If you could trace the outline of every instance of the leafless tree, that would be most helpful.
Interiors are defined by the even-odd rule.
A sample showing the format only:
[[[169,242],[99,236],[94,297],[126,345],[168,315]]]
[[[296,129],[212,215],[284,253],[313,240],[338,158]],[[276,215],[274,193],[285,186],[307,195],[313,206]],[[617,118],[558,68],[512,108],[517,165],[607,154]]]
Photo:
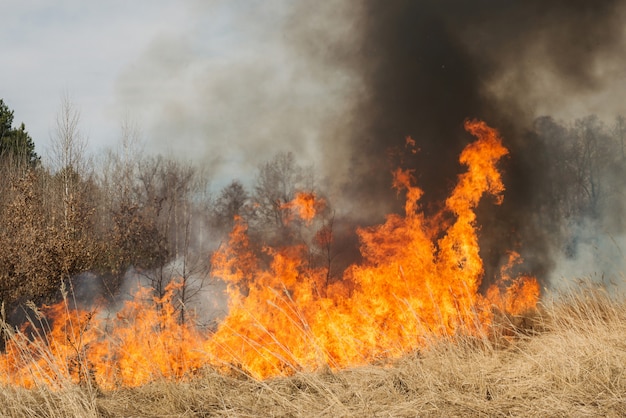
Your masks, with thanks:
[[[300,224],[291,222],[292,214],[286,208],[286,204],[292,201],[298,192],[302,191],[311,192],[315,191],[314,177],[312,169],[305,168],[296,162],[294,154],[290,152],[282,152],[276,154],[271,160],[259,166],[251,200],[251,208],[252,212],[250,224],[252,228],[262,239],[275,243],[288,243],[297,237]]]
[[[238,216],[248,218],[249,213],[250,196],[242,183],[238,180],[234,180],[222,188],[217,197],[213,205],[212,210],[213,224],[222,234],[230,232],[234,224],[235,217]]]
[[[615,122],[613,128],[613,133],[620,147],[621,153],[621,157],[623,161],[626,160],[626,143],[625,145],[626,139],[626,119],[623,115],[619,115],[615,118]]]

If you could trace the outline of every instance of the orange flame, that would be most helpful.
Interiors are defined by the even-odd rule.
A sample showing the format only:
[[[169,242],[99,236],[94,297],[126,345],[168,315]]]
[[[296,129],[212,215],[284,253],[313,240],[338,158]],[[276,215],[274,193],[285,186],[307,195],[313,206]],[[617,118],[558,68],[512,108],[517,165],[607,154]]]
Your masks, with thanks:
[[[194,327],[179,323],[174,306],[173,295],[180,282],[171,282],[162,298],[151,297],[148,288],[140,288],[132,301],[128,301],[114,318],[99,318],[96,313],[67,309],[67,304],[62,302],[44,310],[47,317],[54,318],[49,333],[38,332],[34,338],[28,335],[25,329],[19,334],[8,340],[5,353],[0,358],[0,383],[31,387],[43,384],[53,387],[62,387],[63,381],[84,382],[90,381],[105,389],[111,389],[121,386],[138,386],[160,378],[182,379],[207,364],[208,356],[198,350],[205,338]]]
[[[480,332],[491,322],[493,302],[478,293],[484,269],[479,254],[474,209],[485,192],[494,195],[499,204],[504,187],[495,163],[507,153],[496,131],[481,122],[466,122],[466,129],[480,139],[464,149],[459,161],[469,167],[446,202],[446,210],[457,219],[443,231],[444,226],[431,227],[417,205],[423,191],[415,186],[412,171],[397,169],[394,174],[394,188],[406,191],[405,216],[389,215],[383,225],[358,230],[364,263],[349,267],[341,281],[325,286],[325,271],[310,268],[305,262],[304,248],[290,248],[270,251],[273,261],[269,269],[249,269],[249,276],[240,276],[220,267],[235,262],[238,254],[217,254],[215,273],[229,282],[230,312],[205,348],[226,364],[237,364],[255,376],[261,378],[296,370],[313,370],[325,365],[340,367],[366,363],[381,357],[395,357],[422,346],[430,335],[450,335],[457,332]],[[529,279],[508,289],[506,307],[533,306],[539,296],[530,285],[537,282]],[[240,242],[245,229],[240,225],[230,237],[234,243]],[[241,291],[241,282],[251,283],[245,297]],[[529,300],[521,306],[517,299]]]
[[[540,294],[540,290],[539,285],[533,277],[523,275],[515,278],[511,276],[510,272],[516,264],[521,264],[521,258],[519,254],[515,252],[510,252],[507,264],[502,267],[500,274],[501,278],[499,282],[491,286],[487,292],[487,299],[497,308],[501,311],[516,315],[523,313],[535,307]]]
[[[348,267],[341,280],[329,281],[326,268],[310,266],[305,245],[265,249],[271,261],[266,268],[251,248],[245,222],[237,218],[228,244],[216,252],[212,259],[214,274],[228,284],[229,311],[214,333],[202,333],[187,322],[181,325],[174,308],[175,284],[171,285],[162,299],[151,298],[148,290],[140,290],[133,301],[127,303],[114,320],[100,318],[95,314],[64,309],[60,304],[52,313],[55,320],[51,331],[34,338],[11,338],[0,360],[0,382],[31,386],[42,383],[55,387],[60,377],[75,381],[94,380],[100,387],[137,386],[158,378],[184,379],[206,364],[226,370],[234,367],[258,378],[315,370],[323,367],[340,368],[363,364],[382,358],[394,358],[424,346],[434,336],[486,332],[492,320],[495,308],[506,313],[517,314],[535,306],[539,297],[539,288],[535,279],[530,277],[510,278],[506,274],[517,259],[513,256],[503,271],[501,282],[491,287],[485,297],[478,292],[485,271],[479,254],[475,208],[483,195],[492,194],[500,204],[504,188],[496,163],[507,153],[497,132],[481,121],[468,121],[464,127],[478,139],[463,151],[459,161],[468,167],[446,202],[443,212],[428,220],[418,206],[423,191],[415,186],[413,171],[399,169],[394,172],[393,188],[406,193],[405,215],[389,214],[383,224],[357,230],[364,262]],[[312,194],[302,193],[284,207],[310,223],[324,204]],[[325,224],[313,240],[330,240],[331,232]]]
[[[316,194],[312,192],[299,192],[292,201],[286,203],[281,205],[281,209],[285,210],[289,210],[298,215],[300,219],[304,220],[309,225],[313,219],[320,210],[322,210],[325,205],[325,200],[317,198]],[[293,220],[293,216],[288,216],[287,221],[289,222]]]

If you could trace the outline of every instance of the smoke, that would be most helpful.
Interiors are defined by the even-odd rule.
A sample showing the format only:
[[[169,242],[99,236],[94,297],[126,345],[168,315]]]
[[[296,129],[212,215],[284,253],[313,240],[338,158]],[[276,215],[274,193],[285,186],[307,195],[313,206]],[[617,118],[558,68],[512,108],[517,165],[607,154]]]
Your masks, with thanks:
[[[298,13],[290,0],[236,2],[224,1],[200,2],[189,1],[184,4],[189,8],[188,27],[161,35],[123,71],[117,82],[119,109],[132,109],[140,124],[146,126],[153,150],[175,154],[201,162],[211,170],[214,178],[225,183],[234,178],[249,181],[258,165],[270,159],[278,152],[294,152],[304,165],[324,160],[318,142],[320,134],[346,113],[345,108],[351,99],[354,82],[345,69],[320,64],[317,49],[331,39],[335,47],[349,30],[340,22],[348,20],[331,6],[335,1]],[[292,45],[306,43],[309,52],[303,54]],[[300,35],[310,30],[314,32],[305,41]]]
[[[504,166],[507,189],[503,206],[495,208],[489,204],[480,207],[481,246],[488,277],[493,277],[503,257],[503,248],[519,249],[527,262],[522,267],[544,279],[554,267],[555,254],[562,244],[558,225],[546,226],[537,210],[555,211],[539,198],[545,195],[550,167],[562,158],[558,150],[550,156],[538,155],[542,148],[536,137],[526,134],[536,116],[571,108],[570,102],[579,103],[588,97],[606,96],[607,90],[614,89],[618,75],[615,69],[623,66],[623,5],[617,1],[462,1],[406,1],[388,2],[364,1],[360,24],[361,40],[358,55],[349,57],[362,80],[364,91],[350,118],[349,139],[351,181],[345,184],[347,196],[365,219],[375,219],[394,206],[381,207],[381,202],[393,202],[385,151],[403,144],[406,136],[413,136],[421,150],[413,164],[419,176],[419,184],[425,191],[425,210],[445,198],[461,168],[457,162],[458,154],[471,139],[461,128],[465,118],[481,118],[500,130],[511,153]],[[598,109],[580,107],[576,110],[593,111]]]
[[[506,189],[504,203],[496,208],[488,201],[479,208],[482,248],[488,277],[492,277],[504,257],[503,248],[519,249],[527,262],[522,268],[543,278],[548,278],[563,240],[559,222],[547,226],[540,212],[553,210],[545,200],[551,166],[562,157],[553,146],[549,155],[542,155],[545,145],[528,132],[537,116],[548,115],[568,119],[594,113],[610,117],[626,111],[619,99],[624,94],[624,1],[614,0],[511,0],[495,1],[434,0],[381,2],[376,0],[308,2],[273,0],[261,2],[189,2],[189,26],[179,33],[164,33],[118,79],[119,107],[138,109],[140,122],[146,124],[154,148],[195,157],[212,170],[214,178],[250,180],[257,165],[283,150],[315,164],[321,184],[338,213],[337,219],[349,218],[355,223],[378,223],[389,210],[400,210],[401,200],[390,190],[392,165],[399,158],[389,150],[401,149],[407,136],[414,137],[421,152],[401,162],[416,169],[419,185],[426,191],[422,203],[426,211],[434,211],[450,191],[463,168],[456,162],[460,151],[473,139],[462,129],[465,118],[481,118],[500,131],[511,154],[503,164]]]
[[[616,287],[620,290],[624,290],[626,258],[626,236],[622,233],[616,234],[612,231],[605,229],[604,225],[600,222],[589,219],[585,219],[581,224],[571,225],[567,235],[571,238],[567,244],[567,256],[555,258],[555,265],[548,277],[552,287],[558,289],[566,288],[573,280],[589,280],[600,283],[608,287]]]

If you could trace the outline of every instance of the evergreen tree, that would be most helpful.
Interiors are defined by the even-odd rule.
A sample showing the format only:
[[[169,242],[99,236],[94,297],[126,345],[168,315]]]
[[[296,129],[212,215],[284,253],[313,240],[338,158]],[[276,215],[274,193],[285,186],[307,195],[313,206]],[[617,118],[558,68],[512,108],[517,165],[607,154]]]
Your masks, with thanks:
[[[6,157],[26,162],[33,166],[37,165],[40,161],[40,157],[36,153],[34,143],[32,139],[26,130],[24,122],[17,128],[13,128],[14,113],[0,98],[0,157]]]

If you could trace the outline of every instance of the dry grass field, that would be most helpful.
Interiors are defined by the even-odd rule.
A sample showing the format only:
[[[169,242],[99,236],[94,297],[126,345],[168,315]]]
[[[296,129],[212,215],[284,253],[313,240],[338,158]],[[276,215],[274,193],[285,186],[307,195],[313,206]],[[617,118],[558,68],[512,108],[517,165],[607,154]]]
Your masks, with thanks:
[[[181,382],[161,381],[135,388],[102,391],[90,385],[59,381],[61,389],[4,387],[0,391],[0,417],[206,417],[210,416],[243,417],[265,416],[280,417],[338,417],[489,416],[558,416],[569,417],[626,416],[626,299],[591,284],[582,284],[575,289],[552,297],[545,297],[538,311],[516,318],[500,318],[489,335],[434,340],[422,350],[398,359],[347,370],[302,374],[260,381],[249,378],[236,370],[225,376],[207,368],[192,379]]]

